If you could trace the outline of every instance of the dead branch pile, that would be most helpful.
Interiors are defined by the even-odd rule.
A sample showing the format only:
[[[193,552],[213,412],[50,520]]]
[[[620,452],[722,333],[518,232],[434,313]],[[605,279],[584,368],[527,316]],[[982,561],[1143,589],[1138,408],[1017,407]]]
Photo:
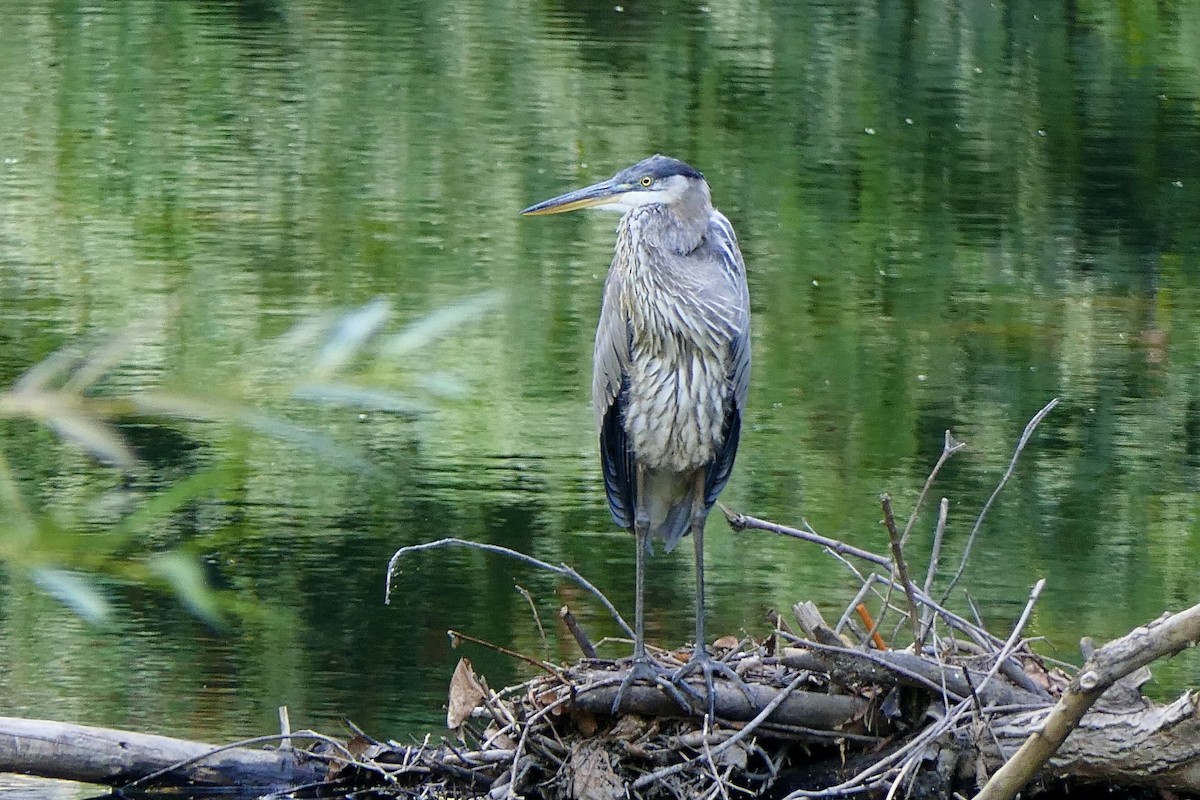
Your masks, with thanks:
[[[865,650],[813,617],[811,606],[796,608],[800,636],[780,621],[776,632],[763,643],[728,643],[721,656],[753,687],[754,706],[738,689],[718,683],[715,723],[698,710],[688,715],[656,687],[635,687],[616,716],[610,713],[621,665],[592,659],[500,691],[491,691],[462,659],[451,683],[449,722],[462,741],[419,744],[359,742],[359,760],[401,797],[520,797],[607,800],[630,796],[648,798],[763,796],[785,798],[863,796],[947,797],[974,794],[1032,733],[1042,729],[1090,669],[1086,666],[1073,680],[1029,651],[1018,628],[1004,641],[946,612],[947,633],[921,652]],[[1190,693],[1166,707],[1142,701],[1133,682],[1115,680],[1100,709],[1089,713],[1067,747],[1051,759],[1038,787],[1098,783],[1200,792],[1200,718]],[[1134,632],[1140,643],[1186,624],[1200,625],[1199,606]],[[678,654],[660,653],[666,663]]]
[[[775,614],[773,631],[760,641],[717,640],[722,659],[751,686],[755,702],[726,682],[716,684],[715,720],[701,706],[685,710],[655,686],[636,686],[614,715],[612,705],[626,663],[599,660],[585,633],[568,624],[587,657],[569,669],[523,657],[547,673],[520,686],[492,692],[463,659],[451,684],[448,725],[460,735],[459,743],[364,743],[361,759],[399,795],[565,798],[595,800],[624,797],[671,798],[897,796],[939,798],[983,792],[986,798],[1010,797],[1036,779],[1035,788],[1091,783],[1200,792],[1200,725],[1191,693],[1166,707],[1152,706],[1137,692],[1138,667],[1200,639],[1200,606],[1135,631],[1139,660],[1120,650],[1123,639],[1095,652],[1083,669],[1049,664],[1031,650],[1023,631],[1045,584],[1038,580],[1014,629],[1000,637],[943,605],[960,578],[988,510],[1013,472],[1018,456],[1056,400],[1041,410],[1025,428],[1006,471],[972,527],[961,563],[937,600],[931,594],[946,525],[947,500],[941,502],[930,562],[921,586],[911,579],[903,552],[926,495],[945,461],[962,447],[950,434],[902,532],[886,495],[880,499],[891,554],[884,556],[803,530],[725,511],[733,530],[762,530],[818,544],[848,568],[862,588],[832,626],[810,602],[795,605],[791,620]],[[444,540],[399,550],[389,566],[389,586],[405,553],[461,544],[527,560],[577,582],[599,600],[628,632],[628,626],[598,590],[566,565],[551,565],[494,545]],[[893,642],[905,630],[906,648],[890,647],[880,629],[888,616],[901,620],[888,634]],[[658,653],[658,661],[682,663],[682,653]],[[1020,749],[1022,753],[993,782],[988,779]],[[863,575],[853,561],[867,562],[875,571]],[[1144,747],[1122,749],[1132,736]]]

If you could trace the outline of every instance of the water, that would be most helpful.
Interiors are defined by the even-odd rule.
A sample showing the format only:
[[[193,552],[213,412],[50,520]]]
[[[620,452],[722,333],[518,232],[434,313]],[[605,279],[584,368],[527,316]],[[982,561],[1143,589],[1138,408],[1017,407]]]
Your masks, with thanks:
[[[1049,579],[1031,628],[1051,654],[1073,658],[1079,634],[1108,639],[1149,618],[1196,602],[1200,241],[1197,6],[990,4],[667,4],[662,7],[463,3],[7,4],[0,69],[0,386],[66,345],[92,353],[133,323],[128,343],[90,393],[111,399],[157,390],[203,400],[219,420],[123,417],[121,431],[143,460],[126,478],[26,419],[3,422],[2,453],[44,530],[32,545],[9,523],[0,609],[0,695],[12,713],[224,741],[274,730],[278,705],[288,705],[293,725],[337,733],[345,717],[381,738],[417,735],[440,724],[449,671],[464,653],[498,686],[525,674],[523,666],[476,646],[452,651],[444,631],[454,628],[531,654],[576,657],[554,614],[568,603],[597,638],[618,630],[576,587],[516,563],[456,550],[406,559],[393,606],[382,605],[385,564],[396,548],[449,535],[500,544],[579,569],[631,616],[633,547],[604,509],[588,395],[591,340],[616,220],[598,214],[522,220],[517,210],[661,150],[702,168],[738,232],[749,267],[754,319],[754,378],[739,464],[722,500],[734,508],[884,551],[878,495],[887,490],[905,518],[949,430],[970,446],[948,463],[915,530],[911,559],[924,571],[937,497],[951,498],[946,577],[1029,417],[1059,396],[984,523],[963,582],[995,631],[1013,624],[1035,579]],[[734,536],[716,519],[708,537],[711,631],[766,633],[765,611],[810,598],[835,617],[858,585],[817,548],[750,533]],[[385,335],[461,300],[499,289],[503,302],[427,346],[390,359],[367,349],[332,376],[429,410],[399,413],[298,399],[323,341],[294,327],[386,299]],[[680,553],[650,562],[649,637],[679,645],[691,632],[691,559]],[[86,624],[35,585],[31,570],[48,561],[95,575],[115,611],[107,627]],[[182,550],[222,595],[221,625],[205,623],[140,566],[152,554]],[[321,435],[317,444],[228,423],[233,404]],[[1156,691],[1167,695],[1195,682],[1195,658],[1158,667]],[[545,649],[516,583],[530,591],[550,637]],[[126,521],[118,547],[102,536]]]

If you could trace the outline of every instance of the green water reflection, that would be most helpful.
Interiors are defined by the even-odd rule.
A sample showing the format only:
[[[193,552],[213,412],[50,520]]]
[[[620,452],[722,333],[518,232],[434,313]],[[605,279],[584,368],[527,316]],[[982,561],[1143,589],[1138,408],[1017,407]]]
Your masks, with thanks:
[[[948,562],[954,563],[1026,420],[1051,397],[1060,397],[985,524],[965,581],[988,622],[1000,630],[1015,620],[1035,579],[1050,581],[1033,623],[1051,651],[1071,658],[1079,632],[1103,638],[1196,599],[1200,448],[1200,3],[893,3],[590,4],[245,2],[80,4],[5,3],[0,82],[0,384],[68,343],[93,344],[137,318],[151,321],[99,390],[116,396],[157,387],[262,400],[266,410],[341,442],[374,466],[366,472],[305,446],[217,424],[132,421],[124,430],[150,469],[129,481],[29,422],[4,422],[3,450],[34,507],[94,534],[179,480],[220,468],[221,487],[136,536],[129,557],[182,546],[203,557],[215,582],[245,611],[216,632],[158,591],[110,587],[120,611],[107,630],[83,624],[12,569],[0,588],[0,692],[10,712],[224,739],[274,729],[277,705],[289,705],[294,725],[334,730],[345,716],[377,735],[399,737],[435,725],[453,661],[444,631],[453,627],[534,653],[543,647],[516,582],[532,591],[546,620],[568,602],[598,636],[616,628],[574,588],[511,563],[449,550],[408,562],[392,607],[382,606],[384,564],[395,548],[446,535],[494,542],[577,567],[624,608],[632,606],[632,542],[614,529],[603,504],[587,390],[592,332],[615,219],[582,215],[532,222],[515,214],[531,202],[605,176],[652,151],[670,152],[702,168],[738,231],[750,270],[756,368],[739,466],[723,499],[734,507],[882,550],[877,494],[888,490],[906,515],[949,429],[970,448],[950,462],[934,492],[951,498]],[[470,389],[418,416],[281,401],[266,390],[288,374],[279,339],[299,321],[387,297],[403,321],[496,288],[507,298],[498,312],[425,350],[394,379],[445,370]],[[853,578],[815,548],[749,534],[736,538],[714,520],[709,552],[712,630],[766,632],[765,611],[810,598],[836,613],[857,588]],[[679,645],[690,631],[690,566],[680,555],[651,562],[649,636]],[[474,648],[468,653],[496,685],[515,677],[517,666]],[[1195,659],[1159,668],[1165,692],[1195,681]],[[924,562],[933,519],[926,513],[915,534],[914,559]],[[573,646],[551,628],[550,655],[573,659]]]

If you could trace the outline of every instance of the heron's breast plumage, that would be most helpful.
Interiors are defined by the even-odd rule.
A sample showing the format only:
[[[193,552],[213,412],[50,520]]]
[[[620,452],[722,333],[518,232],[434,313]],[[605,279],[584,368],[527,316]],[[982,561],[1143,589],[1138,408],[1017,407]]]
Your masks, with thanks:
[[[627,366],[628,393],[624,424],[637,461],[649,469],[685,473],[710,464],[722,442],[723,426],[731,399],[729,376],[730,344],[728,336],[712,324],[711,314],[706,315],[703,297],[690,277],[662,269],[663,256],[631,253],[624,263],[638,264],[656,263],[660,269],[630,269],[626,276],[622,310],[628,322],[630,339],[629,362]],[[621,244],[634,250],[639,243],[627,240]]]

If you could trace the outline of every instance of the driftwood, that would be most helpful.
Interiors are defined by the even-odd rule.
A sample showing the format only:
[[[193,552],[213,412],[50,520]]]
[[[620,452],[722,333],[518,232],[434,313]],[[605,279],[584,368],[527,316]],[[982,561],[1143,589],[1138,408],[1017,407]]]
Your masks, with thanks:
[[[0,717],[0,771],[119,787],[156,776],[155,786],[191,787],[204,786],[243,786],[275,790],[323,781],[328,767],[300,750],[225,747],[162,736],[41,720]]]
[[[1017,794],[1049,761],[1052,773],[1087,776],[1099,768],[1103,777],[1119,769],[1125,783],[1200,792],[1200,722],[1195,695],[1187,693],[1168,706],[1141,706],[1133,687],[1119,683],[1161,657],[1172,656],[1200,642],[1200,604],[1178,614],[1165,616],[1093,652],[1052,710],[1023,726],[1033,731],[1016,735],[1025,741],[976,797],[980,800],[1004,800]],[[1114,687],[1124,709],[1088,711]],[[998,748],[1003,749],[1005,731],[997,731]]]

